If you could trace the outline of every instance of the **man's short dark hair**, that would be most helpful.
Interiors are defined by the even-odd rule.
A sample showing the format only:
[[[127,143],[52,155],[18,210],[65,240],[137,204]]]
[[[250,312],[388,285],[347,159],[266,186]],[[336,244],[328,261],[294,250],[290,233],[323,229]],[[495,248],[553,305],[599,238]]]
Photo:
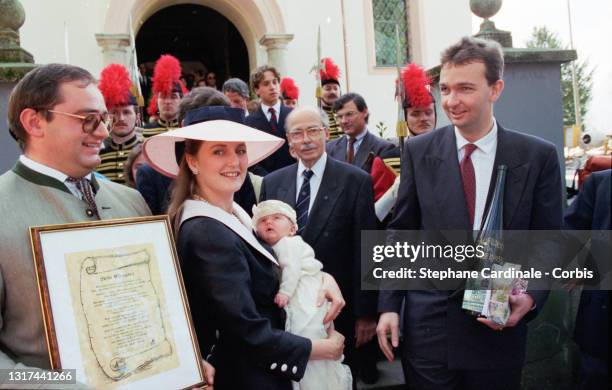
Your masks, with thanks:
[[[179,104],[179,123],[183,120],[188,111],[205,106],[230,106],[230,101],[222,92],[210,87],[195,87],[188,94],[184,96]]]
[[[239,78],[231,78],[226,80],[222,87],[222,90],[224,93],[229,92],[237,93],[244,98],[247,99],[249,98],[249,93],[247,84]]]
[[[359,112],[363,112],[368,108],[366,103],[363,97],[356,93],[346,93],[338,98],[334,103],[333,107],[333,111],[336,112],[344,107],[348,103],[352,101],[355,105]],[[366,117],[366,124],[369,119],[369,113]]]
[[[268,71],[272,72],[277,80],[280,82],[280,73],[273,67],[268,65],[264,65],[259,67],[252,73],[250,78],[251,88],[254,90],[258,88],[260,83],[264,78],[264,72]]]
[[[23,150],[27,139],[27,133],[20,120],[21,113],[24,109],[31,108],[42,113],[47,121],[52,120],[53,116],[48,110],[63,102],[63,97],[60,92],[61,85],[67,83],[78,81],[83,89],[91,84],[95,84],[95,78],[86,70],[76,66],[65,64],[48,64],[35,68],[24,76],[14,88],[8,100],[8,118],[9,130]]]
[[[441,66],[443,67],[448,64],[455,65],[464,65],[476,62],[482,62],[485,66],[485,74],[488,84],[490,85],[503,78],[504,62],[504,58],[501,46],[498,42],[471,37],[463,37],[460,42],[448,48],[442,53],[441,60]]]

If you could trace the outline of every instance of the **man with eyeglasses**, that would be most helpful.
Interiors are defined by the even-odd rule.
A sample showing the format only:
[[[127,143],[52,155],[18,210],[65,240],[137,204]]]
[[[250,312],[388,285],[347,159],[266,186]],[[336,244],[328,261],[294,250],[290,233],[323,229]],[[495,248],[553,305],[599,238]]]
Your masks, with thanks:
[[[344,134],[339,138],[327,144],[327,153],[334,158],[356,166],[370,173],[374,158],[386,151],[394,148],[393,144],[370,132],[367,127],[369,116],[368,108],[362,96],[356,93],[347,93],[339,98],[334,104],[334,110],[336,113],[336,118],[340,125]]]
[[[102,70],[98,86],[104,98],[106,106],[110,113],[112,121],[109,129],[111,133],[109,138],[104,141],[103,148],[100,152],[101,161],[96,170],[107,178],[118,183],[125,184],[124,166],[132,149],[142,142],[141,129],[137,130],[136,124],[140,122],[140,112],[138,106],[138,99],[131,91],[135,90],[132,84],[128,71],[123,65],[111,64]]]
[[[0,248],[0,362],[0,369],[36,367],[50,369],[49,358],[29,235],[29,227],[33,226],[141,216],[149,215],[148,207],[138,192],[127,187],[107,180],[97,180],[91,173],[100,162],[99,152],[104,140],[108,135],[108,114],[101,94],[92,75],[82,68],[63,64],[48,64],[32,70],[14,88],[8,101],[8,119],[10,132],[19,144],[23,152],[13,169],[0,176]]]
[[[299,235],[314,249],[317,258],[338,283],[346,302],[346,308],[335,321],[335,328],[346,337],[345,362],[356,372],[355,350],[374,338],[377,318],[376,306],[377,296],[376,291],[360,291],[360,253],[361,231],[376,229],[372,183],[370,176],[362,170],[329,157],[325,151],[325,143],[329,136],[327,114],[315,108],[300,105],[287,116],[286,126],[290,149],[297,158],[298,162],[271,173],[264,177],[259,200],[277,199],[287,203],[296,209]]]

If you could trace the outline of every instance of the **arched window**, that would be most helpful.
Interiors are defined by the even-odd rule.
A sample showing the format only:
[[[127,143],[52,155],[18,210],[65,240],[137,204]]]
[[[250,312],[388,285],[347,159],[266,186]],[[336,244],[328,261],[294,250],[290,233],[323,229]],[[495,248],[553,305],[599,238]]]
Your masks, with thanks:
[[[376,64],[377,67],[395,66],[397,61],[396,48],[396,25],[399,29],[400,55],[400,65],[409,62],[408,34],[407,0],[372,0],[372,9],[374,33]]]

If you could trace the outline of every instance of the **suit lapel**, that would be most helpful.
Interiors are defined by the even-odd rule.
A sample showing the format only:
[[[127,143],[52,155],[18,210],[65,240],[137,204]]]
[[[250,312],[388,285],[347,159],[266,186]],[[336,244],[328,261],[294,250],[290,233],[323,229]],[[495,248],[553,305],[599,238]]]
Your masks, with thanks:
[[[471,230],[470,221],[465,199],[457,154],[455,134],[452,125],[435,131],[440,131],[440,142],[430,144],[433,149],[425,157],[426,173],[431,181],[432,185],[432,192],[435,198],[439,211],[439,217],[442,222],[438,225],[454,229],[460,229]],[[449,190],[452,188],[456,189],[456,191]]]
[[[337,181],[336,167],[339,163],[328,157],[326,164],[321,183],[312,208],[309,214],[306,227],[302,235],[305,241],[314,244],[329,221],[332,213],[340,195],[342,192],[342,188]],[[337,223],[343,223],[342,221]]]
[[[291,112],[291,109],[281,104],[280,113],[279,115],[277,127],[279,131],[279,135],[283,138],[285,138],[285,126],[284,126],[287,115]]]
[[[366,133],[360,145],[357,153],[354,158],[353,165],[358,166],[356,167],[362,168],[366,161],[368,157],[369,152],[372,150],[375,139],[369,132],[367,129],[365,129]]]
[[[520,160],[520,155],[519,148],[512,141],[509,137],[509,133],[498,122],[498,127],[497,144],[495,160],[485,208],[485,216],[483,216],[483,223],[491,201],[497,177],[497,170],[500,165],[506,165],[508,169],[506,179],[503,203],[504,201],[504,228],[509,228],[512,224],[512,219],[518,206],[523,193],[530,164]]]
[[[259,124],[260,125],[258,127],[262,130],[267,132],[271,134],[275,134],[272,129],[268,120],[266,116],[263,112],[261,106],[254,115],[256,115],[256,119]]]
[[[347,161],[347,136],[343,134],[343,136],[339,138],[337,142],[334,143],[330,151],[329,150],[329,155],[334,158],[341,161]]]
[[[277,199],[282,201],[288,204],[295,209],[296,199],[296,182],[298,163],[291,165],[290,169],[287,169],[286,175],[283,179],[278,189],[278,195]]]

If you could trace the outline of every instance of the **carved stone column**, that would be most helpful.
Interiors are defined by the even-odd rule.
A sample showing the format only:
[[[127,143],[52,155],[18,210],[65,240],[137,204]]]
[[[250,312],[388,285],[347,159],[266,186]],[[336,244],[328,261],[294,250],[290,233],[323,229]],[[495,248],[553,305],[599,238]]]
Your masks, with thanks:
[[[0,0],[0,82],[16,82],[34,67],[34,63],[33,56],[28,52],[20,47],[20,41],[19,30],[25,21],[25,12],[21,4],[18,0]]]
[[[293,40],[294,36],[293,34],[266,34],[260,39],[259,43],[266,48],[268,56],[268,64],[275,67],[281,74],[281,76],[284,76],[287,69],[287,44]]]
[[[97,34],[95,35],[98,45],[102,48],[104,67],[112,63],[116,63],[121,64],[127,67],[129,63],[128,58],[130,47],[130,36],[127,34]]]
[[[0,0],[0,174],[11,168],[21,152],[17,144],[9,134],[7,122],[8,99],[15,85],[29,72],[36,67],[33,57],[30,53],[20,47],[20,41],[19,30],[25,22],[25,12],[19,0]]]

